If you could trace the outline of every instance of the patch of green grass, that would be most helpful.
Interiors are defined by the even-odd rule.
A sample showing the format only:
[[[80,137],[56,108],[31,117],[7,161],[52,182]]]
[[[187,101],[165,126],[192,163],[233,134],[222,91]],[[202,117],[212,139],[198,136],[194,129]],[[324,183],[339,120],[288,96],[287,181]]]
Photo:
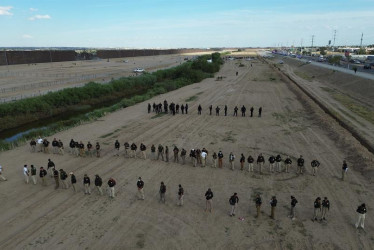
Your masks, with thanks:
[[[298,76],[306,80],[311,81],[313,81],[311,80],[315,77],[314,76],[310,76],[304,72],[298,71],[293,72]]]
[[[330,93],[335,92],[333,89],[326,87],[319,87],[326,92]]]
[[[166,114],[162,112],[160,113],[159,113],[151,117],[151,119],[153,119],[161,117],[165,115]]]
[[[114,134],[114,132],[113,132],[106,134],[99,137],[100,138],[105,138],[110,136]]]
[[[189,102],[194,101],[198,99],[198,97],[199,96],[195,95],[193,96],[192,96],[186,99],[185,102]]]
[[[339,93],[333,93],[332,95],[334,99],[341,103],[344,106],[354,113],[373,124],[374,124],[374,111],[364,106],[345,94]]]

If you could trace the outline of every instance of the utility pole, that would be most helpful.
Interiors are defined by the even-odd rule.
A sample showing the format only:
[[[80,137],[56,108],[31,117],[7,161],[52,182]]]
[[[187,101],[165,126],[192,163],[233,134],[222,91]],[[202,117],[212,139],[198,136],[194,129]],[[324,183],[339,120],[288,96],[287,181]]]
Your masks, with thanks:
[[[363,36],[363,32],[361,36],[360,48],[362,48]]]
[[[314,39],[314,35],[312,35],[312,39],[311,52],[311,57],[312,55],[313,49]]]
[[[335,46],[336,34],[336,30],[334,30],[333,43],[333,48]]]

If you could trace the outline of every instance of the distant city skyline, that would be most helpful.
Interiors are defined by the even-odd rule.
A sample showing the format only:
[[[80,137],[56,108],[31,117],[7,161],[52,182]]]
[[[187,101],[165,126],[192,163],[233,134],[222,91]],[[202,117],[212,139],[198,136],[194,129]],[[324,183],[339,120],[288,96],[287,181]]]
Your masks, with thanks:
[[[2,30],[0,47],[81,47],[104,48],[199,48],[222,47],[242,47],[311,46],[313,34],[313,46],[326,46],[329,41],[333,44],[334,31],[336,30],[335,46],[359,44],[363,32],[363,45],[374,44],[374,0],[333,0],[325,1],[283,0],[271,0],[260,2],[245,0],[224,1],[226,0],[193,0],[188,1],[150,0],[133,1],[123,0],[88,1],[56,0],[3,0],[0,4],[0,26]]]

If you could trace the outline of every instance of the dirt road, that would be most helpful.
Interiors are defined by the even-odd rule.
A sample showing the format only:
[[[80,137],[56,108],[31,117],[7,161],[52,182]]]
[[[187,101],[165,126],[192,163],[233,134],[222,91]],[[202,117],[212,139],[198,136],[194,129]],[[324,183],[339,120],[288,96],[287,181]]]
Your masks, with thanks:
[[[188,115],[165,115],[156,117],[154,113],[147,115],[145,102],[108,115],[95,122],[87,124],[56,134],[66,145],[71,138],[84,141],[100,142],[104,150],[101,158],[85,158],[73,157],[67,153],[63,156],[39,153],[30,153],[27,145],[0,154],[0,163],[8,180],[0,183],[0,249],[126,249],[363,249],[372,249],[374,244],[372,210],[374,206],[373,195],[373,184],[358,171],[361,167],[365,167],[373,156],[290,83],[282,81],[267,65],[260,62],[242,62],[245,66],[240,68],[235,60],[226,63],[217,75],[225,77],[220,82],[212,78],[154,98],[149,103],[166,101],[180,103],[193,96]],[[126,141],[146,144],[149,150],[151,145],[160,143],[172,150],[173,145],[186,149],[207,147],[209,154],[209,166],[193,168],[189,158],[186,165],[170,162],[114,157],[112,151],[115,139],[119,139],[122,145]],[[55,161],[57,169],[64,168],[67,172],[74,171],[80,184],[78,193],[64,189],[54,190],[53,179],[48,179],[48,187],[23,183],[22,166],[26,164],[46,167],[48,157]],[[239,158],[241,153],[256,157],[260,152],[265,155],[266,162],[271,154],[291,155],[294,162],[301,153],[306,160],[306,174],[297,175],[295,163],[289,173],[269,173],[267,162],[264,174],[254,173],[239,170]],[[93,179],[95,174],[101,175],[106,183],[109,177],[117,179],[116,198],[111,201],[107,195],[102,197],[94,190],[90,196],[83,194],[82,179],[85,172]],[[312,222],[314,200],[317,196],[330,198],[331,206],[326,222]],[[363,201],[367,204],[368,212],[365,224],[365,231],[354,227],[357,216],[355,210]],[[237,117],[232,116],[235,105],[255,108],[255,117]],[[211,154],[221,149],[224,154],[224,169],[211,168]],[[228,199],[236,191],[240,199],[236,216],[231,218],[228,214],[230,209]],[[214,193],[212,213],[205,213],[204,193],[210,187]],[[140,175],[145,183],[145,201],[137,200],[136,181]],[[261,193],[263,200],[261,218],[255,218],[255,206],[253,199],[256,193]],[[296,220],[287,219],[290,206],[290,194],[298,199]],[[167,185],[166,204],[158,203],[158,191],[161,180]],[[176,206],[178,184],[182,184],[185,190],[185,205],[181,207]],[[270,220],[270,197],[276,194],[278,201],[275,220]],[[342,161],[346,157],[350,168],[346,182],[340,180]],[[317,158],[321,163],[317,176],[311,176],[310,162]],[[231,151],[236,155],[235,171],[229,169],[228,156]],[[221,107],[221,116],[210,115],[207,107],[211,105]],[[228,117],[222,116],[225,103],[229,107]],[[203,108],[203,115],[197,115],[197,107],[200,103]],[[263,107],[262,118],[257,117],[257,109]]]

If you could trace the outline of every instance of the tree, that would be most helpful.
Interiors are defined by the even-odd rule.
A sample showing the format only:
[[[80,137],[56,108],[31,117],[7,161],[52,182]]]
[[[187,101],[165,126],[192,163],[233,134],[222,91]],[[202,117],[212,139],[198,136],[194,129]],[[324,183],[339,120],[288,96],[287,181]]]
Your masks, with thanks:
[[[320,55],[326,55],[327,54],[326,49],[326,47],[320,47]]]
[[[362,48],[360,48],[357,52],[357,54],[361,55],[365,55],[366,53],[366,49]]]

